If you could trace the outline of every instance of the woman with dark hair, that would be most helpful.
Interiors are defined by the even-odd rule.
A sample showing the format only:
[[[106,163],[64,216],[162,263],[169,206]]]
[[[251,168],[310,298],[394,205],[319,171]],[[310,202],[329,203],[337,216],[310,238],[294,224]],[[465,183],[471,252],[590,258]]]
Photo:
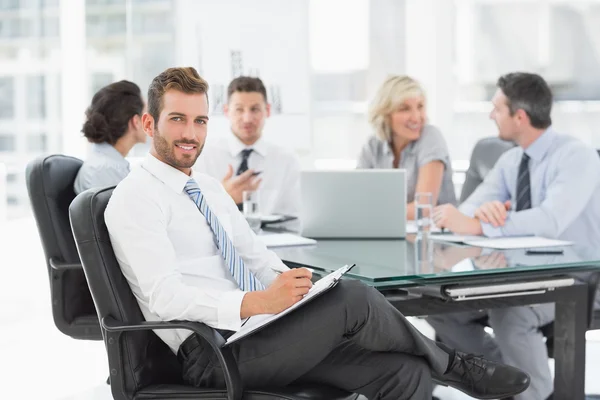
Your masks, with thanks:
[[[139,86],[129,81],[123,80],[101,88],[94,96],[91,104],[86,111],[86,120],[81,131],[91,144],[91,154],[79,171],[74,184],[74,190],[78,194],[90,188],[112,186],[116,185],[128,174],[130,169],[129,164],[125,157],[136,143],[145,143],[146,136],[143,130],[141,118],[144,111],[144,103]]]

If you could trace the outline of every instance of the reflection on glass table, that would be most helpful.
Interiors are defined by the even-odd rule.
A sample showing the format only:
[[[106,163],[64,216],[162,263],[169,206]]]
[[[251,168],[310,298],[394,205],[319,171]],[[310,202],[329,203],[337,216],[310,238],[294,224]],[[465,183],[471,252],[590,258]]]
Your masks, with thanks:
[[[348,275],[352,277],[367,281],[372,285],[379,286],[388,283],[396,285],[413,285],[415,281],[432,280],[457,276],[469,276],[502,273],[509,271],[537,271],[547,269],[558,270],[573,268],[582,269],[600,266],[600,249],[583,247],[575,245],[562,248],[563,254],[551,254],[535,255],[527,254],[526,249],[497,250],[422,239],[417,240],[416,235],[408,235],[407,240],[319,240],[315,246],[274,249],[280,258],[293,267],[306,266],[322,272],[333,271],[346,264],[358,264]]]

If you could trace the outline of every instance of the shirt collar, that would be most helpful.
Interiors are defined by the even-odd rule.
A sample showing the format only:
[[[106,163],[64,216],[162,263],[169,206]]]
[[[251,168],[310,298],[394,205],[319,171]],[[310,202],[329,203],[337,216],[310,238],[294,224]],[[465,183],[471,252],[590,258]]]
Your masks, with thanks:
[[[553,141],[555,134],[553,130],[549,127],[546,131],[527,148],[524,152],[526,154],[535,161],[539,161],[542,160],[548,151]]]
[[[115,161],[129,165],[128,161],[124,158],[120,152],[116,150],[113,146],[107,143],[91,143],[91,151],[93,152],[102,154]]]
[[[250,149],[264,157],[266,156],[267,152],[267,144],[262,136],[252,145],[250,146],[245,145],[235,134],[231,133],[231,134],[227,136],[227,141],[228,149],[232,157],[236,157],[243,151],[241,150]]]
[[[177,169],[159,160],[151,154],[149,152],[142,163],[142,167],[178,194],[183,191],[187,182],[194,177],[194,173],[192,169],[191,177]]]
[[[393,155],[392,143],[379,140],[384,149],[385,154],[388,155]],[[414,152],[414,148],[418,139],[417,140],[411,141],[402,151],[402,153],[406,153],[410,154]]]

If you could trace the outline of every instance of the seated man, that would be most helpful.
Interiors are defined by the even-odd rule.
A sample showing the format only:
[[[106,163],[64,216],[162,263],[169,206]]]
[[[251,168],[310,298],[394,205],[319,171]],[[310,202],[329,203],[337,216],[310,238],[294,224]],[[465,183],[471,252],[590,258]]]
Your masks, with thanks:
[[[205,143],[208,121],[207,84],[193,68],[170,68],[156,77],[149,87],[148,112],[143,117],[143,129],[153,139],[150,154],[115,190],[104,215],[117,259],[147,320],[187,320],[204,322],[227,337],[240,328],[244,320],[254,315],[279,312],[298,302],[312,286],[310,270],[302,268],[290,270],[258,240],[221,184],[215,179],[191,170]],[[293,383],[320,383],[363,394],[370,399],[392,400],[405,399],[425,399],[431,396],[432,378],[479,398],[500,398],[518,393],[528,388],[529,376],[518,369],[449,349],[426,338],[376,290],[353,280],[344,280],[334,289],[267,327],[231,345],[245,387],[283,386]],[[156,332],[182,360],[184,380],[194,386],[224,387],[224,377],[215,356],[195,334],[182,330],[162,331]]]
[[[221,179],[224,187],[241,210],[242,196],[243,191],[259,189],[260,199],[259,207],[261,214],[277,214],[298,217],[300,212],[300,164],[295,154],[291,151],[268,142],[262,137],[264,125],[270,114],[270,105],[267,101],[266,87],[259,78],[240,76],[232,81],[228,86],[227,103],[224,107],[224,113],[230,119],[231,131],[213,141],[208,142],[194,168],[199,172],[205,173],[217,179]],[[287,223],[286,228],[300,230],[299,221]]]
[[[490,117],[497,123],[500,139],[517,142],[518,146],[504,153],[479,187],[458,209],[448,204],[435,208],[433,218],[437,225],[459,234],[484,235],[491,237],[529,235],[573,241],[579,245],[597,246],[600,242],[600,160],[596,151],[573,137],[557,134],[551,127],[552,94],[546,82],[539,75],[524,73],[510,73],[498,79],[498,89],[492,100],[493,108]],[[545,399],[551,395],[553,388],[546,347],[538,328],[554,320],[554,304],[542,304],[537,306],[496,309],[487,311],[496,340],[487,337],[482,327],[473,321],[487,312],[472,312],[443,316],[434,316],[427,318],[444,342],[519,367],[531,375],[532,380],[530,388],[515,399]]]

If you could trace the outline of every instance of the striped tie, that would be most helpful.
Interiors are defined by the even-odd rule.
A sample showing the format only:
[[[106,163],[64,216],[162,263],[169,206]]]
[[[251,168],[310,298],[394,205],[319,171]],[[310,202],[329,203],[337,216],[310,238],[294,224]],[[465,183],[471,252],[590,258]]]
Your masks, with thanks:
[[[245,265],[243,260],[237,252],[226,232],[218,220],[216,216],[210,209],[198,185],[194,179],[190,179],[186,184],[184,189],[201,212],[205,217],[216,239],[217,245],[229,269],[230,273],[243,291],[265,290],[264,286],[252,273]]]
[[[519,168],[517,183],[517,192],[516,211],[526,210],[531,208],[530,180],[529,165],[529,161],[530,157],[526,154],[524,152]]]

